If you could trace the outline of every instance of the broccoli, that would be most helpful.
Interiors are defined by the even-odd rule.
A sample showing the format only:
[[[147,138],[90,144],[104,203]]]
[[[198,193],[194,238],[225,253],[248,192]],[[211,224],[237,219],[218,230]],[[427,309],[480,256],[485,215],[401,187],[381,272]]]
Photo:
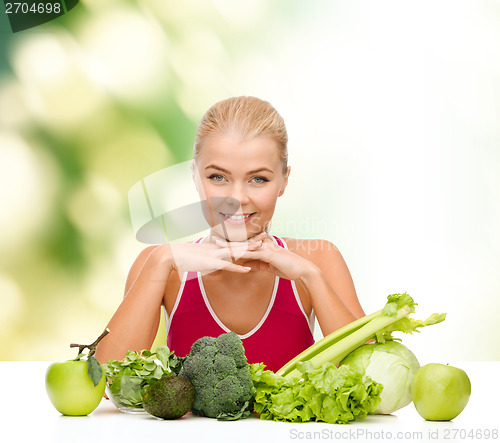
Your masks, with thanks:
[[[249,366],[245,355],[245,351],[241,340],[235,332],[223,333],[218,337],[202,337],[193,343],[190,353],[185,358],[182,369],[179,375],[189,379],[195,388],[196,394],[192,412],[203,416],[227,420],[236,419],[249,416],[253,408],[253,399],[255,392]]]

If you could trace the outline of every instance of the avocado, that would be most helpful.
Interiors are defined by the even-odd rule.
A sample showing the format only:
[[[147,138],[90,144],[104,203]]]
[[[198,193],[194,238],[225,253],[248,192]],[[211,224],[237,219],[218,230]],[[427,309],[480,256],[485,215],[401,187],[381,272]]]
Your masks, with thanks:
[[[174,375],[166,375],[159,379],[153,384],[149,388],[143,396],[143,406],[145,411],[154,416],[164,419],[176,419],[181,417],[191,410],[195,397],[195,390],[191,382],[187,379],[183,377]]]

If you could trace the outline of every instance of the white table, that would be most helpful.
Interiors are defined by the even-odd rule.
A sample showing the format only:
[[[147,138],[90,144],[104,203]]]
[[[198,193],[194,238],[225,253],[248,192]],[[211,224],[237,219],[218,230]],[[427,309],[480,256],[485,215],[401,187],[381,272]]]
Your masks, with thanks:
[[[110,401],[104,399],[93,413],[85,417],[69,417],[60,415],[51,404],[45,390],[45,372],[50,362],[0,362],[0,378],[2,382],[0,408],[2,442],[56,442],[67,443],[78,442],[93,443],[160,442],[169,443],[200,442],[250,442],[255,443],[336,441],[353,442],[366,441],[441,442],[464,441],[479,442],[499,442],[500,416],[500,362],[448,362],[467,371],[472,383],[472,394],[468,406],[455,420],[448,422],[427,422],[420,417],[412,404],[388,416],[369,416],[366,420],[345,425],[333,425],[319,422],[315,423],[292,424],[260,420],[256,417],[230,422],[222,422],[189,414],[178,420],[164,421],[145,414],[128,414],[118,411]],[[491,437],[486,438],[487,429]]]

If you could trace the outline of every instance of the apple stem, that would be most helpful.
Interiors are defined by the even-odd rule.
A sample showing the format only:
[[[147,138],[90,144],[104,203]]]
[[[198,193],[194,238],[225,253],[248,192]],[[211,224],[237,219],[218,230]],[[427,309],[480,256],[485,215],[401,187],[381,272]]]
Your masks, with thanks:
[[[97,346],[102,339],[110,332],[109,328],[106,328],[100,336],[92,343],[88,345],[78,344],[73,343],[69,345],[71,348],[75,347],[79,347],[78,354],[79,355],[82,353],[85,348],[89,349],[89,353],[87,357],[87,358],[92,356],[95,354]]]

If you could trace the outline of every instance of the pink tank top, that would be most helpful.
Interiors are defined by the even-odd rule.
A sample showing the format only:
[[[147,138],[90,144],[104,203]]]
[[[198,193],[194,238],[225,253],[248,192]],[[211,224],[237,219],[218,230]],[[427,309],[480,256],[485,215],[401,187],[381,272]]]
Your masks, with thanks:
[[[239,336],[243,343],[248,362],[253,363],[261,362],[265,363],[268,369],[276,371],[291,359],[314,343],[312,319],[307,318],[296,289],[295,282],[276,277],[274,288],[268,308],[259,323],[249,332]],[[167,330],[167,346],[179,356],[184,356],[189,353],[193,342],[202,336],[211,336],[215,337],[231,330],[222,323],[213,310],[206,295],[200,272],[185,272],[183,277],[176,301],[169,318],[165,311]],[[274,236],[274,240],[279,246],[287,248],[286,244],[281,238]]]

